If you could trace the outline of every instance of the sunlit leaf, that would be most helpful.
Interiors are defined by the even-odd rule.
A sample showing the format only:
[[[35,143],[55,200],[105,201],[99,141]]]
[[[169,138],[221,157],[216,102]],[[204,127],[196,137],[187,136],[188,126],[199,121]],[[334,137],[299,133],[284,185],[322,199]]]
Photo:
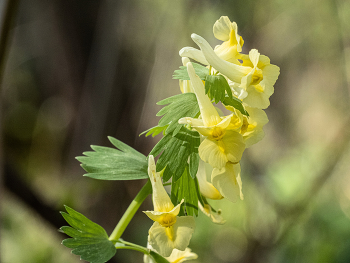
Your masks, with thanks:
[[[171,194],[171,198],[174,205],[180,203],[183,198],[185,200],[183,206],[186,211],[187,215],[198,216],[198,196],[200,195],[197,180],[196,178],[193,179],[190,175],[188,169],[188,165],[180,179],[176,181],[172,181]]]
[[[84,175],[95,179],[106,180],[132,180],[149,178],[147,170],[148,164],[145,156],[126,144],[112,137],[108,137],[110,141],[117,149],[99,146],[90,146],[95,151],[86,152],[82,153],[87,156],[76,157],[82,164],[83,169],[89,173]]]
[[[200,137],[198,132],[189,130],[182,126],[180,130],[174,137],[172,134],[168,134],[161,139],[155,146],[152,150],[150,154],[156,156],[161,154],[157,162],[157,170],[158,172],[162,170],[166,167],[164,171],[163,176],[164,181],[169,180],[173,175],[173,180],[175,181],[179,179],[183,173],[187,164],[188,159],[190,158],[190,163],[192,162],[192,171],[198,169],[198,163],[197,168],[193,167],[198,162],[195,160],[191,160],[198,158],[194,154],[198,155],[198,147],[200,143]]]
[[[226,79],[221,75],[207,75],[205,81],[205,93],[208,94],[209,98],[213,99],[216,103],[225,99],[225,93],[226,95],[226,92],[230,99],[231,97],[232,99],[232,92],[228,83]]]

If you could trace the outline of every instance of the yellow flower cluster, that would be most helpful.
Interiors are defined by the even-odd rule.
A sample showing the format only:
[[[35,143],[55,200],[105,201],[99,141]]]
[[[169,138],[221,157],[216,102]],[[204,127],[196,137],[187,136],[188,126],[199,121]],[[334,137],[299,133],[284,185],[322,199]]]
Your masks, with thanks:
[[[238,33],[237,23],[230,21],[228,17],[223,16],[214,23],[213,31],[214,36],[223,42],[213,49],[205,39],[195,33],[190,36],[200,49],[189,47],[182,48],[179,52],[183,63],[187,68],[190,80],[180,81],[181,92],[194,92],[197,98],[201,115],[197,118],[186,117],[179,120],[179,124],[187,124],[190,128],[198,131],[201,135],[202,139],[199,149],[199,155],[202,161],[197,176],[202,195],[211,199],[220,199],[224,197],[235,203],[238,198],[243,199],[242,186],[240,175],[240,161],[244,150],[262,139],[264,135],[263,126],[269,121],[263,110],[270,106],[269,98],[274,92],[274,86],[279,74],[279,67],[271,64],[269,58],[261,54],[255,49],[250,50],[249,54],[242,54],[243,39]],[[239,111],[231,106],[225,106],[232,113],[226,116],[220,116],[209,97],[205,93],[204,83],[197,75],[189,58],[206,66],[211,70],[210,74],[220,75],[224,76],[228,83],[234,96],[240,100],[249,116],[245,116]]]

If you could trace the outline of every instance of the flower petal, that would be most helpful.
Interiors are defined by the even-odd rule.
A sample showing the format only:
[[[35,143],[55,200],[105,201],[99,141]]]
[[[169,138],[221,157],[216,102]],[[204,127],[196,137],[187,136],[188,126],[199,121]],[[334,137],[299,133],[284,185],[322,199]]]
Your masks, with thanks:
[[[198,169],[197,176],[199,186],[201,194],[205,197],[211,199],[218,200],[223,198],[223,197],[220,193],[207,179],[208,172],[210,172],[210,175],[211,177],[212,167],[210,171],[206,171],[206,165],[209,165],[200,160]]]
[[[151,246],[160,254],[165,257],[170,257],[171,253],[174,248],[181,250],[185,250],[189,243],[195,228],[195,221],[193,217],[189,216],[182,217],[177,217],[176,223],[171,227],[165,227],[161,226],[157,221],[152,226],[149,231],[148,241]],[[169,238],[168,230],[173,232],[172,238]]]
[[[212,180],[213,184],[220,192],[224,197],[228,199],[232,202],[236,202],[240,197],[241,190],[240,189],[241,187],[236,178],[240,173],[240,164],[233,164],[227,163],[225,167],[221,169],[214,169],[212,175]]]
[[[187,248],[183,251],[176,249],[173,250],[170,256],[170,257],[165,258],[170,262],[173,263],[181,263],[188,260],[197,259],[198,257],[198,255],[192,252],[190,248]]]
[[[240,161],[244,150],[245,150],[245,143],[244,143],[242,135],[237,132],[231,130],[227,130],[226,133],[222,139],[222,145],[224,148],[225,153],[227,157],[227,160],[233,163],[236,163]],[[217,167],[215,167],[219,169],[221,168]]]
[[[198,149],[199,155],[201,159],[205,162],[209,163],[212,167],[220,169],[224,167],[228,160],[226,156],[224,148],[220,146],[218,141],[206,139],[204,139],[200,145]]]
[[[201,79],[197,76],[193,67],[192,63],[187,63],[187,69],[190,79],[192,85],[197,98],[203,122],[205,126],[211,126],[215,125],[221,121],[221,119],[218,113],[208,97],[205,93],[204,85]]]
[[[174,207],[169,196],[165,190],[162,181],[158,172],[156,172],[156,167],[153,155],[149,156],[148,168],[148,172],[152,186],[153,192],[152,196],[153,200],[154,210],[158,212],[170,212]]]

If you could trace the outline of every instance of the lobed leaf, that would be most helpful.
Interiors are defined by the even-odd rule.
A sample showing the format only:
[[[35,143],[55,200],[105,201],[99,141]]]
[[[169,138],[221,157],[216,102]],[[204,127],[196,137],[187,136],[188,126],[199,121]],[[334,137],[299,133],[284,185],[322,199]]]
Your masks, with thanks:
[[[62,231],[72,238],[70,238],[63,240],[62,244],[72,249],[72,254],[79,255],[82,260],[85,260],[91,263],[102,263],[106,262],[114,256],[116,252],[116,249],[113,243],[109,240],[106,231],[102,227],[88,219],[88,218],[69,207],[65,206],[67,212],[61,212],[62,215],[71,227],[67,226],[60,227],[60,231]]]
[[[126,144],[112,137],[108,137],[110,141],[117,149],[100,146],[90,146],[95,151],[91,152],[84,152],[84,156],[76,157],[77,160],[81,162],[81,167],[88,173],[84,175],[95,179],[106,180],[135,180],[148,178],[148,174],[147,170],[148,164],[145,156]]]
[[[198,155],[198,149],[200,142],[200,138],[199,133],[195,131],[191,131],[186,128],[182,126],[179,132],[174,136],[168,134],[161,139],[155,146],[152,150],[150,154],[156,156],[161,154],[157,162],[157,171],[159,172],[165,168],[163,175],[163,180],[167,181],[173,176],[173,181],[177,181],[183,173],[187,164],[188,158],[192,159],[192,172],[198,169],[198,163],[196,167],[196,159],[195,155]]]
[[[232,99],[232,92],[230,87],[227,81],[224,76],[220,75],[207,75],[205,79],[205,93],[208,94],[209,98],[213,99],[217,104],[219,101],[223,101],[225,98],[226,92],[230,99],[231,97]]]

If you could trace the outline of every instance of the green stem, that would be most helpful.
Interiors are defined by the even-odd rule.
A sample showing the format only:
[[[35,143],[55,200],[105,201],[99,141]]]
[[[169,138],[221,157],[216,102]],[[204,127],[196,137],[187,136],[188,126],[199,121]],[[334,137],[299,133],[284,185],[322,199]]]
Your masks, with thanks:
[[[112,233],[109,238],[109,240],[113,241],[117,241],[121,236],[125,230],[127,226],[142,203],[148,195],[152,193],[152,189],[150,180],[148,180],[146,184],[145,184],[137,195],[131,203],[120,220]]]
[[[143,252],[145,254],[149,254],[149,249],[146,248],[142,246],[140,246],[136,244],[122,240],[119,239],[118,242],[121,243],[122,243],[129,246],[130,247],[119,247],[118,246],[118,250],[119,248],[123,249],[124,248],[131,249],[130,246],[131,247],[135,248],[135,250]]]
[[[137,247],[130,246],[127,246],[123,247],[117,247],[117,249],[126,249],[138,251],[143,253],[144,254],[150,255],[148,254],[150,254],[148,250],[141,249]]]

